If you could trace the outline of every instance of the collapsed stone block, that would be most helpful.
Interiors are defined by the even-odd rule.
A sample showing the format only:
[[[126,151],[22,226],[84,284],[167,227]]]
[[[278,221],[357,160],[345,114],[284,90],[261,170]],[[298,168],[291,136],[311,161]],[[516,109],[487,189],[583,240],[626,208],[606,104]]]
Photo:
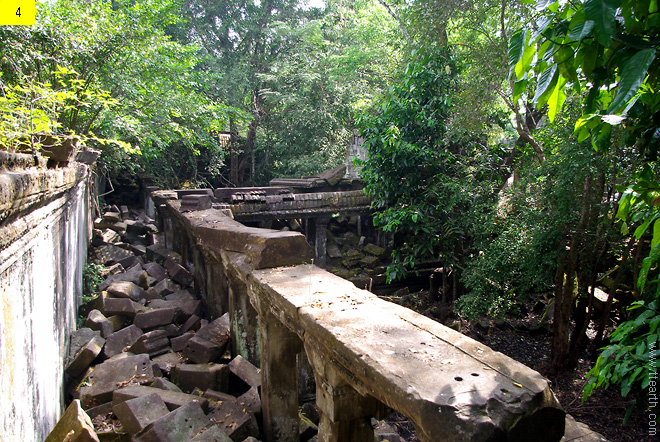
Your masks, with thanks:
[[[100,331],[95,331],[87,327],[84,327],[74,331],[70,334],[69,359],[72,359],[92,338],[96,336],[100,336]]]
[[[167,248],[165,245],[157,243],[147,247],[146,253],[146,257],[148,261],[155,262],[162,265],[166,260],[171,259],[179,264],[181,261],[181,256],[177,253]]]
[[[95,249],[95,261],[107,266],[119,263],[123,260],[130,257],[134,257],[133,253],[111,244],[107,244],[99,247]],[[124,268],[128,268],[125,265]]]
[[[223,355],[230,341],[230,333],[229,314],[223,316],[200,328],[196,335],[188,341],[186,346],[183,352],[184,356],[193,361],[201,364],[216,361]]]
[[[143,430],[147,425],[170,412],[158,393],[154,393],[148,395],[131,399],[113,406],[112,410],[120,421],[124,429],[132,436]]]
[[[141,221],[134,221],[132,222],[127,224],[126,232],[132,234],[139,236],[145,235],[149,232],[149,228]]]
[[[175,292],[179,289],[178,285],[177,285],[168,278],[164,278],[159,282],[149,289],[149,291],[153,291],[159,297],[163,297]]]
[[[152,357],[167,353],[169,349],[169,340],[167,337],[167,333],[163,330],[155,330],[144,334],[138,338],[134,344],[129,349],[129,351],[136,354],[141,354],[145,353]]]
[[[163,390],[158,388],[140,385],[133,385],[113,391],[112,400],[113,406],[125,401],[135,398],[157,393],[165,403],[169,410],[171,411],[189,403],[197,403],[204,411],[208,410],[209,404],[208,400],[199,396],[173,391]]]
[[[180,364],[173,367],[171,374],[171,378],[174,383],[180,387],[182,391],[189,393],[198,388],[202,390],[210,389],[223,391],[227,391],[228,385],[228,376],[229,370],[227,365],[221,364]]]
[[[79,400],[75,399],[69,406],[53,429],[44,441],[47,442],[59,442],[63,441],[80,442],[99,442],[99,439],[94,430],[93,425],[89,417],[82,408]]]
[[[185,321],[193,315],[201,316],[202,308],[202,304],[200,300],[193,300],[189,299],[179,300],[168,300],[156,299],[150,302],[150,307],[156,309],[171,308],[175,308],[179,314],[178,317],[181,321]]]
[[[165,268],[166,268],[168,273],[175,282],[179,283],[183,287],[187,287],[191,285],[194,279],[193,275],[186,269],[181,265],[171,259],[167,259],[164,263]]]
[[[192,439],[192,441],[199,442],[233,442],[221,429],[216,426],[212,426],[199,435]]]
[[[108,287],[108,293],[118,298],[128,298],[134,301],[138,301],[144,297],[144,290],[137,285],[130,281],[113,281]]]
[[[87,369],[100,353],[105,343],[105,339],[95,334],[85,345],[83,345],[71,361],[65,366],[65,372],[70,376],[74,378],[80,375]]]
[[[89,385],[81,387],[79,393],[82,406],[86,409],[94,407],[112,400],[113,391],[127,384],[141,384],[153,382],[155,378],[152,367],[147,354],[142,355],[129,356],[119,359],[106,361],[96,366],[92,373],[87,376],[86,380]]]
[[[167,276],[165,268],[158,264],[154,262],[148,262],[143,266],[146,272],[158,282],[162,281]]]
[[[144,334],[144,331],[134,325],[131,325],[107,336],[104,352],[105,356],[109,358],[123,352],[123,351],[131,346],[136,342],[138,338]]]
[[[256,367],[240,355],[238,355],[228,364],[230,371],[249,386],[257,388],[261,386],[261,370]]]
[[[146,308],[142,305],[128,298],[116,298],[104,297],[102,311],[106,316],[117,315],[125,316],[132,319],[137,313],[146,311]]]
[[[152,329],[160,326],[164,326],[173,323],[177,314],[177,310],[173,308],[155,308],[136,314],[136,315],[133,321],[134,325],[144,330]]]
[[[183,351],[188,341],[194,336],[194,332],[186,332],[181,335],[170,340],[172,350],[176,352]]]
[[[99,310],[95,309],[88,314],[85,326],[91,329],[100,331],[103,338],[107,338],[111,334],[114,332],[114,327],[112,322],[106,318]]]
[[[190,331],[198,331],[201,326],[201,320],[199,316],[195,314],[193,314],[185,321],[181,327],[181,333],[186,333]]]
[[[180,388],[177,385],[163,377],[158,377],[153,383],[151,386],[158,389],[177,392],[182,392]]]
[[[237,398],[237,402],[242,409],[249,413],[261,413],[262,406],[259,392],[257,387],[252,387],[245,393]]]
[[[169,376],[172,369],[176,365],[184,362],[184,359],[180,353],[176,352],[168,352],[161,355],[156,356],[152,358],[153,362],[157,365],[160,370],[168,376]]]
[[[136,436],[136,440],[140,442],[179,442],[192,439],[199,432],[206,427],[209,421],[199,404],[195,403],[189,403],[182,406],[162,417],[152,422],[141,432]]]
[[[259,437],[259,430],[257,422],[253,414],[248,413],[235,401],[225,401],[215,410],[209,414],[209,418],[212,423],[217,426],[235,442],[241,442],[248,437]]]

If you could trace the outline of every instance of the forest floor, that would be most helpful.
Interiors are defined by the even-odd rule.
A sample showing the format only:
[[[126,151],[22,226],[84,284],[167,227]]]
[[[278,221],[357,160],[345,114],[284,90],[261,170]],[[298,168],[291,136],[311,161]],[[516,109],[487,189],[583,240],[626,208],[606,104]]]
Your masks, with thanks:
[[[618,385],[604,391],[598,389],[586,401],[582,402],[583,388],[586,382],[586,375],[594,364],[599,353],[592,344],[584,350],[576,368],[556,376],[549,376],[551,332],[529,332],[528,324],[538,324],[540,315],[529,308],[527,314],[496,321],[491,318],[484,318],[471,322],[460,320],[460,331],[474,339],[538,371],[549,379],[553,390],[566,412],[572,415],[576,420],[585,424],[611,442],[656,442],[657,436],[649,436],[649,427],[650,421],[648,412],[635,410],[624,426],[623,420],[630,401],[621,398]],[[387,420],[407,442],[417,441],[411,424],[403,417],[395,414]],[[410,300],[428,297],[425,291],[402,297],[397,302],[414,309],[416,306]],[[423,313],[437,320],[431,313],[440,310],[426,299],[426,308]],[[456,317],[444,320],[445,325],[458,326]]]

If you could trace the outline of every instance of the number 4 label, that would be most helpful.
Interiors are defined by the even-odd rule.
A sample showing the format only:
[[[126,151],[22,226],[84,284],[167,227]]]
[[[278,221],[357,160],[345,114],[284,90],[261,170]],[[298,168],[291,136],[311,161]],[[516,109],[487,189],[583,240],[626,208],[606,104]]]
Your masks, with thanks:
[[[0,0],[0,25],[35,25],[35,0]]]

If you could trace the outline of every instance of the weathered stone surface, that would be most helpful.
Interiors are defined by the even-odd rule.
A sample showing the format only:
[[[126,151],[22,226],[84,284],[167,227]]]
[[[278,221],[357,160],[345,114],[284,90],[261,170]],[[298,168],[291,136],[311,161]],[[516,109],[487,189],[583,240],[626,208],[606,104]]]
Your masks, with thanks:
[[[300,437],[299,438],[300,442],[307,442],[313,437],[318,434],[318,429],[317,425],[312,422],[304,416],[300,415],[299,433]],[[383,440],[379,439],[379,442]]]
[[[135,221],[127,225],[126,232],[132,234],[139,235],[137,236],[145,235],[149,232],[149,228],[141,221]]]
[[[109,276],[103,283],[99,285],[98,290],[107,290],[113,282],[120,281],[128,281],[133,283],[141,287],[144,287],[144,284],[147,280],[148,275],[141,265],[138,264],[125,271]]]
[[[261,387],[261,370],[256,367],[240,355],[237,355],[228,365],[230,371],[249,386],[252,387]]]
[[[178,352],[183,351],[188,341],[194,336],[194,332],[187,332],[179,336],[171,339],[171,344],[172,350]]]
[[[295,267],[253,271],[251,277],[251,296],[258,311],[276,311],[280,320],[295,323],[297,328],[304,331],[305,351],[318,374],[324,377],[330,368],[339,373],[350,370],[350,386],[359,393],[370,396],[408,416],[415,424],[420,439],[426,441],[461,440],[486,440],[502,433],[509,441],[559,441],[564,431],[564,415],[549,387],[548,381],[535,371],[467,337],[423,316],[395,304],[384,301],[314,266]],[[330,417],[331,422],[338,422],[352,410],[351,406],[326,388],[320,389],[317,380],[317,401],[323,401],[323,412],[337,414]],[[337,361],[350,361],[346,365],[336,366]]]
[[[601,435],[593,431],[586,425],[575,420],[572,416],[567,414],[566,417],[566,427],[564,435],[560,442],[607,442],[607,440]]]
[[[363,249],[364,252],[377,257],[382,257],[385,255],[386,251],[384,248],[377,246],[373,244],[367,244]]]
[[[173,367],[171,374],[171,378],[174,383],[180,387],[182,391],[189,393],[198,388],[202,390],[212,389],[222,391],[227,391],[228,385],[228,376],[229,370],[227,365],[221,364],[180,364]]]
[[[163,377],[159,377],[153,382],[154,383],[150,386],[156,388],[163,390],[178,392],[182,392],[180,388],[177,385]]]
[[[178,326],[174,324],[168,324],[164,326],[160,326],[158,329],[164,330],[166,333],[167,337],[171,339],[172,338],[180,336],[180,330]]]
[[[194,279],[193,275],[186,269],[181,265],[171,259],[167,259],[164,263],[164,267],[166,268],[168,273],[173,280],[178,283],[183,287],[187,287],[191,285]]]
[[[193,295],[189,290],[184,289],[182,290],[178,290],[173,293],[169,294],[165,296],[166,300],[171,301],[195,301],[199,299]]]
[[[242,409],[249,413],[261,413],[262,406],[258,388],[256,387],[252,387],[245,393],[237,398],[237,402]]]
[[[95,336],[101,336],[99,331],[95,331],[87,327],[84,327],[79,329],[72,332],[70,336],[70,340],[69,353],[68,357],[71,359]]]
[[[45,442],[100,442],[95,432],[91,421],[89,417],[81,407],[80,401],[75,399],[69,406],[56,425],[46,439]]]
[[[247,227],[225,216],[219,215],[212,209],[209,210],[190,212],[184,215],[195,226],[194,233],[198,240],[209,247],[229,251],[245,253],[254,268],[265,268],[277,266],[295,265],[314,258],[314,252],[303,235],[296,232],[283,232],[271,230]]]
[[[184,195],[181,200],[181,211],[183,212],[210,209],[212,203],[210,195]]]
[[[103,300],[103,306],[102,311],[106,316],[117,315],[125,316],[132,319],[137,313],[146,311],[146,308],[142,305],[135,302],[127,298],[117,298],[105,297]]]
[[[70,376],[75,378],[84,372],[91,364],[100,353],[105,343],[105,339],[100,336],[95,335],[94,337],[83,346],[69,363],[65,366],[65,372]]]
[[[116,297],[127,298],[137,301],[144,297],[144,290],[140,287],[132,282],[128,281],[116,281],[111,283],[107,289],[108,293]]]
[[[152,422],[141,432],[136,436],[137,442],[180,442],[190,440],[199,432],[206,427],[209,421],[199,404],[195,403],[189,403],[182,406],[162,417]]]
[[[156,279],[156,282],[160,282],[167,276],[166,269],[162,266],[154,262],[148,262],[143,266],[145,270],[151,276]]]
[[[147,261],[155,262],[162,265],[167,259],[171,259],[179,264],[181,261],[181,256],[177,253],[160,244],[154,244],[147,247],[146,255]]]
[[[226,314],[200,329],[195,336],[188,340],[183,352],[184,356],[193,361],[200,364],[217,361],[224,353],[229,343],[230,337],[229,315]]]
[[[202,314],[202,301],[193,299],[175,300],[169,300],[155,299],[150,302],[149,307],[156,309],[175,309],[177,313],[177,321],[187,321],[190,317],[194,315],[198,316]]]
[[[374,434],[376,441],[381,442],[385,441],[390,442],[403,442],[400,436],[394,431],[390,425],[383,421],[377,421],[374,419],[372,419],[372,425],[374,428]]]
[[[135,355],[113,360],[109,360],[96,366],[93,372],[87,376],[86,380],[89,385],[81,387],[79,391],[81,401],[83,408],[87,409],[108,402],[112,400],[113,391],[127,384],[141,384],[153,382],[154,378],[152,367],[148,355]]]
[[[115,390],[112,396],[112,400],[113,406],[125,401],[131,399],[157,393],[165,403],[170,411],[192,402],[201,406],[204,411],[208,410],[209,403],[207,399],[202,397],[174,391],[163,390],[158,388],[140,385],[134,385]]]
[[[122,221],[121,213],[119,212],[105,212],[102,217],[105,221],[109,222],[114,223]]]
[[[167,337],[167,333],[163,330],[155,330],[144,334],[138,338],[134,344],[127,350],[135,354],[147,354],[151,357],[157,356],[168,352],[169,348],[169,340]]]
[[[162,372],[169,376],[172,369],[175,365],[185,362],[183,356],[178,352],[168,352],[161,355],[152,358],[154,362]]]
[[[133,321],[134,325],[144,330],[152,329],[160,326],[164,326],[173,323],[175,319],[177,311],[175,308],[155,308],[136,314],[136,315]]]
[[[201,321],[200,317],[195,314],[192,314],[182,325],[180,331],[181,329],[181,333],[186,333],[190,331],[198,331],[201,326]]]
[[[153,291],[157,296],[162,297],[173,293],[179,289],[179,286],[172,282],[169,278],[165,278],[159,282],[149,289],[149,291]]]
[[[212,426],[199,435],[192,439],[192,441],[199,442],[233,442],[221,429],[216,426]]]
[[[235,442],[240,442],[249,437],[259,437],[259,432],[258,425],[253,414],[248,413],[235,401],[225,401],[215,410],[209,414],[209,418],[212,423],[217,426]]]
[[[134,257],[133,253],[131,252],[111,244],[107,244],[99,247],[95,249],[94,253],[96,261],[106,266],[121,262],[123,260],[130,257]]]
[[[112,410],[120,421],[123,427],[129,434],[134,435],[143,430],[148,424],[170,412],[158,393],[148,395],[131,399],[113,406]]]
[[[105,356],[109,358],[123,352],[124,350],[129,348],[136,342],[138,338],[144,334],[144,331],[134,325],[131,325],[108,336],[104,349]]]
[[[107,319],[99,310],[95,309],[88,314],[85,324],[85,326],[91,329],[100,331],[103,338],[106,338],[115,331],[112,322]]]

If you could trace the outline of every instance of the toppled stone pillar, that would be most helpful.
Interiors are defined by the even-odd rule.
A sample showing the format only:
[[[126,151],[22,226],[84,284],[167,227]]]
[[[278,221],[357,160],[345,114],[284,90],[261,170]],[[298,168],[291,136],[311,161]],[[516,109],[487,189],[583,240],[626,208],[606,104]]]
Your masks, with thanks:
[[[297,440],[299,436],[299,427],[296,359],[297,353],[301,351],[301,342],[297,335],[288,330],[277,318],[269,313],[260,316],[260,323],[262,347],[261,365],[262,369],[262,403],[264,430],[266,441],[270,442],[279,441],[290,441]]]

